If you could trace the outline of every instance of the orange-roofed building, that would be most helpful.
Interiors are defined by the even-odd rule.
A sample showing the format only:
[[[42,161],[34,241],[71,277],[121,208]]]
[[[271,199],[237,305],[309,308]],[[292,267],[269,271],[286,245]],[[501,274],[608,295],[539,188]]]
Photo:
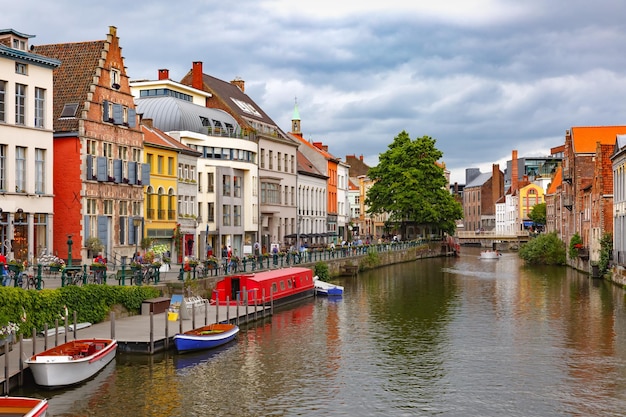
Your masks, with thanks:
[[[561,238],[568,245],[573,235],[577,234],[582,238],[583,248],[578,251],[578,257],[570,259],[571,265],[584,270],[590,270],[591,263],[599,260],[600,254],[600,240],[605,232],[612,232],[612,198],[608,201],[608,195],[612,195],[612,164],[610,158],[616,139],[616,135],[626,134],[626,126],[599,126],[595,127],[573,127],[566,132],[563,164],[561,196],[563,206],[562,215],[562,227]]]
[[[545,229],[546,233],[555,232],[561,237],[562,221],[561,211],[562,207],[560,203],[560,192],[562,184],[562,167],[559,167],[556,172],[554,177],[547,190],[545,195],[546,211],[546,222]]]

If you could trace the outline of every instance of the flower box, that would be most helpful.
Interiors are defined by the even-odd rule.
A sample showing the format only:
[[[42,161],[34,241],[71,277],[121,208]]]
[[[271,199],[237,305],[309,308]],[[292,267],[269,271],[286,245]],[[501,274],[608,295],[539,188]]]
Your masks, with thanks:
[[[95,263],[90,266],[90,268],[91,270],[96,271],[105,271],[107,268],[108,267],[104,264],[97,264]]]

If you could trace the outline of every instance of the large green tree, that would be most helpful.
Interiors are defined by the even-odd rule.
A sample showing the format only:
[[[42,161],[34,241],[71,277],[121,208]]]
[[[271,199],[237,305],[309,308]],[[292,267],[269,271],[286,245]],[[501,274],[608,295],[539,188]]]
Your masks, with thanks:
[[[436,163],[444,154],[435,147],[436,139],[426,136],[412,140],[406,131],[402,131],[389,146],[387,151],[379,155],[379,164],[368,171],[368,176],[374,183],[367,193],[365,204],[369,206],[368,213],[373,214],[388,213],[391,221],[402,225],[411,222],[416,224],[433,226],[446,233],[454,234],[457,220],[463,217],[462,207],[450,194],[443,168]]]

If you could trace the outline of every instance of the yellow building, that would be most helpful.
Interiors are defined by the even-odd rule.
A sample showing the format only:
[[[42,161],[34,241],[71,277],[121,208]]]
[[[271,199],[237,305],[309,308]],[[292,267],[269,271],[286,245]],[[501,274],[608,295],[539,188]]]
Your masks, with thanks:
[[[193,235],[184,241],[174,242],[174,230],[182,221],[194,223],[197,215],[196,210],[196,173],[197,159],[200,154],[159,130],[148,125],[149,122],[141,126],[144,136],[144,150],[145,162],[150,165],[150,185],[146,189],[144,209],[144,216],[142,222],[141,237],[146,237],[152,240],[153,244],[167,244],[174,261],[182,256],[183,246],[190,246],[194,243]]]
[[[529,217],[529,215],[535,205],[542,203],[544,203],[544,191],[542,187],[533,183],[528,183],[520,188],[518,192],[519,200],[519,218],[522,220],[524,227],[528,227],[532,226],[532,222]]]

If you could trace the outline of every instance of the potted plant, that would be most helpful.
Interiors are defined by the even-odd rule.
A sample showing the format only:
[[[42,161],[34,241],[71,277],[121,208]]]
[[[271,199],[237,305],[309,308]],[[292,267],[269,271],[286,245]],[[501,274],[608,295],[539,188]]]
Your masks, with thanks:
[[[17,273],[22,272],[24,269],[24,264],[22,261],[18,260],[10,260],[8,263],[8,267],[10,271]]]
[[[9,317],[4,313],[0,313],[0,353],[6,353],[4,350],[5,343],[10,351],[12,348],[12,344],[15,336],[19,330],[19,324],[10,321]]]
[[[107,269],[106,263],[94,262],[90,265],[90,269],[96,271],[102,271]]]
[[[89,257],[92,257],[91,254],[95,254],[100,253],[104,249],[104,245],[101,240],[97,237],[90,237],[86,240],[85,244],[85,248],[89,251]]]

